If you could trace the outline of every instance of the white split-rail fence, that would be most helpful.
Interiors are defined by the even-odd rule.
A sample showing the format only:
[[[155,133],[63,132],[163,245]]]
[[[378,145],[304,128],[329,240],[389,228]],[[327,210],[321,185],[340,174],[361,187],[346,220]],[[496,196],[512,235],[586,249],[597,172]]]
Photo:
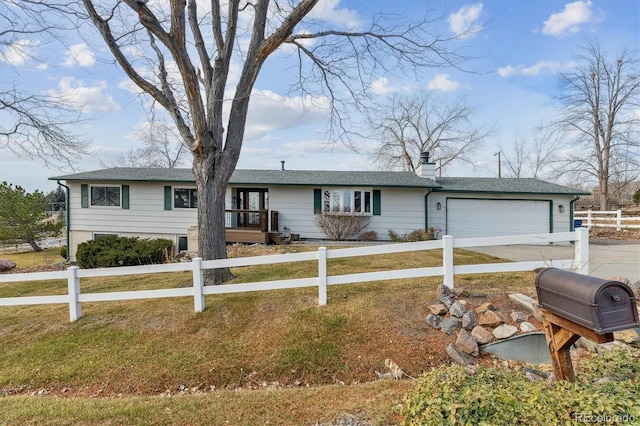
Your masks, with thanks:
[[[608,211],[597,211],[587,210],[589,211],[575,212],[574,215],[574,219],[583,221],[582,222],[581,226],[589,228],[596,227],[602,227],[615,228],[618,232],[624,228],[636,229],[640,230],[640,217],[634,217],[622,216],[622,210]]]
[[[541,267],[555,267],[584,274],[589,273],[589,237],[587,228],[579,228],[574,231],[548,234],[456,239],[448,235],[439,240],[335,249],[320,247],[316,251],[204,261],[198,257],[189,262],[155,265],[89,269],[81,269],[73,265],[65,271],[26,273],[22,274],[0,274],[0,284],[48,280],[67,280],[69,293],[60,295],[10,297],[0,298],[0,307],[7,306],[53,304],[68,304],[71,322],[82,317],[81,303],[177,297],[193,297],[195,312],[202,312],[205,308],[205,296],[244,292],[311,287],[317,287],[319,305],[327,304],[327,287],[333,285],[436,276],[443,276],[443,283],[449,287],[454,288],[454,275],[526,271]],[[537,245],[559,243],[574,244],[574,258],[550,261],[542,260],[519,262],[464,265],[453,265],[453,248],[532,244]],[[371,272],[331,276],[327,275],[327,261],[331,259],[420,251],[426,250],[442,250],[443,266]],[[207,269],[299,262],[300,261],[317,261],[317,277],[268,281],[251,283],[204,286],[203,271]],[[86,278],[176,272],[193,271],[193,286],[181,288],[93,293],[81,293],[81,279]]]
[[[29,251],[33,251],[32,246],[28,243],[20,243],[18,244],[14,244],[0,245],[0,253],[20,253]],[[39,246],[43,249],[47,249],[61,247],[66,246],[66,238],[51,238],[43,240],[37,242]]]

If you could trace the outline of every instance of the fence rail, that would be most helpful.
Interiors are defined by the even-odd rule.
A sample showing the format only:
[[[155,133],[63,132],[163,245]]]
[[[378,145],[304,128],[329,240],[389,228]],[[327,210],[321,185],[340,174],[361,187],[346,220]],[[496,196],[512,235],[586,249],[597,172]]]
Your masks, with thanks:
[[[317,251],[276,255],[203,261],[198,257],[190,263],[184,263],[114,268],[83,269],[73,266],[64,271],[0,275],[0,284],[47,280],[67,280],[68,291],[66,295],[31,296],[0,298],[0,306],[52,304],[68,303],[71,322],[82,317],[81,303],[175,297],[193,297],[195,312],[202,312],[205,308],[205,296],[209,295],[308,287],[317,287],[319,305],[327,304],[327,286],[375,281],[436,276],[443,276],[443,283],[453,289],[455,274],[465,274],[528,271],[538,267],[552,266],[587,274],[589,270],[588,229],[580,228],[573,232],[520,236],[456,239],[446,235],[441,240],[393,244],[329,250],[325,247],[319,247]],[[537,261],[468,265],[453,265],[453,249],[487,246],[523,244],[545,244],[557,242],[575,242],[575,254],[573,259],[546,261]],[[428,250],[443,250],[443,266],[371,272],[331,276],[327,274],[327,260],[333,259]],[[212,286],[203,286],[203,270],[209,269],[298,262],[301,261],[317,261],[318,267],[317,277]],[[177,272],[193,271],[193,286],[182,288],[98,293],[81,293],[80,283],[82,278]]]
[[[587,221],[586,226],[587,228],[596,227],[605,227],[616,228],[619,232],[623,228],[640,229],[640,217],[632,217],[622,216],[622,210],[608,211],[592,211],[590,210],[586,212],[575,212],[574,219],[583,221],[582,225],[584,226],[584,220]]]
[[[14,244],[0,245],[0,254],[13,253],[20,253],[33,250],[32,246],[28,243],[21,243],[19,244]],[[48,239],[42,240],[37,242],[39,246],[43,249],[47,249],[52,248],[61,247],[66,245],[66,238],[55,238],[53,239]]]

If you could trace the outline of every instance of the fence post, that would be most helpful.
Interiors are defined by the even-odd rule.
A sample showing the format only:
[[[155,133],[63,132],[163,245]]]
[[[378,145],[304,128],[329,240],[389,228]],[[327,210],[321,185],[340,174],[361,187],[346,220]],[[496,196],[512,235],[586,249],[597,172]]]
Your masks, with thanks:
[[[204,299],[203,286],[203,279],[202,258],[197,257],[192,259],[193,282],[194,292],[194,300],[195,312],[203,312],[205,307]]]
[[[619,231],[621,230],[622,224],[622,212],[619,208],[616,213],[616,230]]]
[[[592,226],[592,211],[590,210],[588,210],[587,215],[587,228],[589,228],[589,230]]]
[[[318,281],[319,301],[319,305],[322,306],[327,304],[327,247],[318,247]]]
[[[78,299],[80,292],[80,281],[77,273],[79,268],[76,266],[72,266],[68,268],[68,291],[69,301],[70,321],[72,322],[78,320],[82,315],[81,306]]]
[[[454,285],[453,257],[453,236],[446,235],[442,237],[443,243],[443,281],[444,285],[452,289],[453,289]]]
[[[589,275],[589,230],[584,228],[577,228],[574,232],[576,233],[575,256],[576,272],[582,274]]]

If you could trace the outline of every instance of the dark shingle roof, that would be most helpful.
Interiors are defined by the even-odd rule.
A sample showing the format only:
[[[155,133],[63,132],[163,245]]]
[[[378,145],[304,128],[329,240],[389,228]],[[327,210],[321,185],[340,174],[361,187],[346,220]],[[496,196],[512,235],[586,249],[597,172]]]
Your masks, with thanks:
[[[465,192],[488,193],[539,194],[561,194],[586,195],[590,193],[579,190],[533,178],[482,178],[460,177],[441,177],[436,179],[437,183],[441,185],[437,192]]]
[[[440,186],[433,181],[421,178],[410,172],[356,171],[271,170],[235,170],[229,183],[236,184],[274,185],[335,186],[361,186],[430,188]],[[196,182],[191,169],[165,168],[112,168],[53,177],[48,179],[52,180],[83,181],[150,181],[173,182]]]
[[[318,186],[357,186],[429,188],[436,192],[512,193],[517,194],[563,194],[584,195],[589,193],[532,178],[483,178],[461,177],[440,177],[434,181],[419,177],[411,172],[367,171],[264,170],[235,170],[229,183],[237,185],[285,185]],[[48,179],[52,180],[81,181],[141,181],[194,183],[195,179],[190,168],[110,168],[106,169],[52,177]]]

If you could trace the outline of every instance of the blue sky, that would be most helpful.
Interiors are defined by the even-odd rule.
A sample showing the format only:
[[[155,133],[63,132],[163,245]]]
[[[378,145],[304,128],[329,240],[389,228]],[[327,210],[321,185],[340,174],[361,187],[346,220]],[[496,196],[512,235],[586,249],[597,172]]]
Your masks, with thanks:
[[[574,56],[589,39],[597,39],[605,51],[613,56],[619,49],[640,49],[640,2],[636,0],[489,0],[473,2],[450,0],[434,1],[430,7],[445,18],[438,22],[441,33],[451,35],[471,25],[476,31],[460,43],[473,58],[463,65],[474,74],[451,69],[431,69],[410,80],[396,76],[371,76],[373,92],[380,97],[422,90],[436,91],[439,96],[466,97],[477,110],[476,124],[497,130],[478,152],[473,166],[461,166],[445,170],[448,176],[497,176],[497,146],[508,149],[516,134],[529,134],[536,125],[553,119],[557,89],[557,74],[575,67]],[[141,100],[131,91],[131,84],[115,66],[109,63],[110,55],[101,40],[84,40],[71,35],[66,47],[54,44],[44,45],[42,41],[22,39],[20,46],[4,46],[1,85],[12,80],[22,87],[40,94],[54,94],[73,101],[88,119],[73,130],[91,139],[96,155],[78,159],[77,170],[100,169],[99,159],[108,164],[117,155],[140,146],[134,135],[145,119]],[[288,96],[289,86],[287,52],[281,52],[269,59],[254,89],[243,148],[238,168],[279,169],[281,160],[285,160],[287,169],[372,170],[376,168],[366,152],[372,141],[356,141],[364,149],[358,154],[339,144],[329,145],[325,133],[327,116],[321,109],[310,107],[296,96]],[[316,18],[326,20],[341,28],[356,28],[369,22],[372,15],[378,12],[391,12],[405,17],[419,16],[426,12],[426,1],[323,0],[315,13]],[[48,191],[56,186],[46,178],[73,171],[65,167],[61,170],[47,169],[41,160],[19,158],[0,145],[0,180],[20,185],[30,190],[39,189]],[[29,52],[32,57],[20,53]]]

